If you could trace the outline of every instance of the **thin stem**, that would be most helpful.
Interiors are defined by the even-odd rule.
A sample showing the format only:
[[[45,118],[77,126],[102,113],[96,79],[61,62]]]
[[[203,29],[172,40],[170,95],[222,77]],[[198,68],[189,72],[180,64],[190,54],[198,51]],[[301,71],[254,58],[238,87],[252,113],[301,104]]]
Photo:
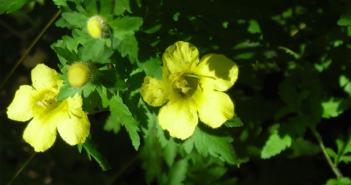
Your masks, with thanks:
[[[36,154],[36,152],[34,152],[31,156],[20,168],[16,173],[11,180],[7,185],[11,185],[12,183],[23,170],[34,157]]]
[[[117,172],[106,184],[106,185],[110,185],[129,167],[139,158],[139,154],[138,154],[134,156],[130,161],[120,168],[119,172],[118,170]]]
[[[58,10],[48,23],[45,26],[42,30],[37,36],[31,44],[27,49],[25,53],[22,56],[16,63],[15,65],[8,74],[5,78],[3,82],[1,83],[0,88],[1,89],[18,66],[27,55],[33,47],[45,32],[48,28],[51,25],[61,12],[61,10]]]
[[[310,127],[310,128],[312,131],[317,140],[324,155],[329,165],[334,173],[337,177],[338,178],[342,178],[342,175],[338,168],[335,166],[327,152],[322,140],[319,134],[314,127]]]

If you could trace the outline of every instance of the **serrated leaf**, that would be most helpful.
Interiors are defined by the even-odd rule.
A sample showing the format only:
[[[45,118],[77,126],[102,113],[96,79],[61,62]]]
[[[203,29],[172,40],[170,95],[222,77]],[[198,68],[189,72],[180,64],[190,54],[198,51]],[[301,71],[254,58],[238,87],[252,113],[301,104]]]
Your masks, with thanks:
[[[63,14],[62,12],[62,17],[70,24],[78,28],[84,27],[86,24],[88,20],[88,19],[89,18],[84,15],[77,12],[64,12]]]
[[[118,39],[122,40],[126,38],[128,36],[134,35],[135,32],[139,30],[140,27],[143,23],[143,19],[138,17],[134,17],[124,16],[126,17],[118,18],[116,19],[111,22],[110,25],[113,30],[113,35]]]
[[[60,89],[58,94],[57,96],[57,100],[60,101],[61,101],[68,98],[69,97],[73,97],[77,92],[76,88],[74,88],[69,84],[64,84]]]
[[[77,61],[78,59],[76,55],[76,54],[70,52],[66,49],[58,47],[56,47],[52,48],[56,51],[56,53],[68,61],[71,62]]]
[[[116,0],[115,3],[113,14],[116,15],[124,15],[124,12],[127,11],[131,13],[130,4],[129,0]]]
[[[92,38],[90,39],[84,43],[84,47],[83,52],[81,57],[83,61],[87,61],[93,59],[93,58],[97,58],[103,51],[104,49],[104,45],[106,43],[102,41],[104,40],[98,39],[94,39]]]
[[[329,179],[326,184],[327,185],[350,185],[351,183],[351,179],[347,177],[342,177],[344,178],[334,179]]]
[[[95,114],[95,108],[98,107],[100,111],[101,109],[102,111],[102,104],[101,99],[99,95],[95,90],[94,92],[87,97],[83,98],[83,107],[82,105],[83,110],[89,113],[90,114]]]
[[[228,121],[224,123],[226,127],[232,128],[233,127],[242,127],[243,125],[242,121],[241,120],[238,116],[234,116],[231,120],[228,120]]]
[[[0,4],[0,14],[2,14],[6,12],[7,14],[19,9],[26,3],[30,1],[26,0],[2,0]]]
[[[87,138],[85,142],[86,143],[80,144],[81,145],[82,145],[90,157],[90,154],[98,163],[104,172],[108,170],[112,168],[111,167],[109,163],[105,157],[97,150],[97,144],[93,141],[88,138]],[[78,146],[79,149],[79,145]],[[81,153],[81,150],[80,151]],[[90,159],[91,161],[91,158]]]
[[[137,63],[140,68],[145,71],[146,75],[157,79],[160,80],[162,80],[162,65],[161,67],[162,62],[160,58],[156,58],[150,57],[147,61],[143,62],[141,62],[137,61]]]
[[[71,52],[74,52],[72,51],[78,52],[77,48],[75,48],[75,42],[74,38],[73,38],[69,36],[66,35],[62,37],[63,40],[66,44],[67,49]]]
[[[261,154],[261,158],[263,159],[267,159],[272,157],[280,153],[286,149],[286,148],[290,147],[292,142],[292,138],[288,135],[280,136],[277,131],[270,135],[270,136],[266,142],[262,150]]]
[[[110,15],[111,15],[112,11],[112,7],[113,3],[112,0],[102,0],[104,1],[99,1],[101,2],[100,9],[100,15],[104,16],[102,17],[106,17]]]
[[[163,149],[167,144],[169,140],[169,135],[167,139],[166,134],[167,134],[165,130],[163,130],[159,124],[156,124],[156,130],[159,141],[160,144]]]
[[[120,119],[114,114],[111,114],[107,119],[104,126],[104,130],[109,132],[113,130],[114,133],[116,134],[120,131],[121,127]]]
[[[291,147],[290,147],[293,152],[289,157],[292,158],[294,158],[302,156],[310,156],[318,154],[321,151],[319,146],[309,141],[305,140],[304,140],[301,138],[298,139],[292,143]]]
[[[351,83],[350,79],[345,76],[346,75],[341,75],[339,78],[339,83],[340,87],[342,87],[347,94],[351,97]]]
[[[173,165],[175,158],[177,154],[177,146],[173,138],[170,138],[170,139],[167,144],[165,148],[164,149],[164,156],[167,164],[170,168]]]
[[[110,107],[111,112],[117,116],[120,120],[122,125],[124,125],[126,129],[129,133],[129,135],[132,141],[132,143],[135,149],[138,150],[140,143],[140,138],[138,134],[139,128],[137,125],[137,123],[132,116],[132,115],[127,106],[124,104],[123,103],[122,98],[117,95],[115,95],[110,101],[109,105]]]
[[[122,57],[124,57],[127,55],[129,56],[129,60],[133,63],[138,60],[138,52],[139,48],[138,47],[138,43],[135,37],[136,36],[128,36],[122,40],[118,40],[116,37],[114,40],[113,48],[118,50],[121,54]]]
[[[194,141],[192,139],[188,139],[183,142],[183,146],[186,152],[189,154],[192,152],[194,144]]]
[[[188,165],[188,161],[185,159],[183,159],[179,161],[170,169],[170,172],[168,176],[168,185],[181,185],[182,183],[186,178],[187,169]]]
[[[234,139],[230,136],[222,135],[213,135],[209,133],[205,132],[205,131],[198,127],[197,126],[194,133],[189,139],[193,140],[194,143],[196,148],[199,152],[199,153],[205,157],[209,154],[214,157],[221,159],[223,161],[225,161],[230,164],[236,164],[236,160],[234,156],[234,153],[230,145],[230,144],[233,140]]]
[[[350,12],[348,12],[343,14],[342,14],[340,18],[337,23],[339,26],[346,26],[351,25],[351,16]]]
[[[337,117],[351,106],[351,99],[337,98],[332,97],[327,101],[323,101],[321,104],[323,108],[323,113],[322,117],[324,118]]]

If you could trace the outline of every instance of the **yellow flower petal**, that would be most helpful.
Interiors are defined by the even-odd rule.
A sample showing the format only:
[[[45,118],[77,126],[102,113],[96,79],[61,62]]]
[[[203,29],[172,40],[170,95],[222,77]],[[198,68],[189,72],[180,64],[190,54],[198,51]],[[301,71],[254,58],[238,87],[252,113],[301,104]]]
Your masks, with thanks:
[[[202,87],[205,88],[214,89],[220,91],[225,91],[229,89],[234,84],[238,77],[238,68],[236,64],[234,62],[223,55],[217,54],[210,54],[203,56],[200,63],[194,71],[197,75],[203,76],[200,82]]]
[[[147,75],[144,79],[144,84],[143,82],[142,86],[140,90],[140,93],[143,98],[149,105],[154,106],[160,106],[167,102],[168,98],[168,93],[169,95],[168,89],[163,82],[154,78],[152,78],[148,76]]]
[[[40,91],[46,89],[52,89],[52,91],[58,91],[57,84],[58,79],[59,81],[59,75],[56,71],[56,70],[50,68],[43,64],[38,64],[31,72],[31,76],[34,88],[38,91]]]
[[[199,95],[197,100],[198,105],[197,109],[198,109],[200,120],[204,123],[208,125],[213,128],[217,128],[219,127],[225,122],[230,119],[234,116],[234,105],[232,101],[228,95],[222,92],[219,92],[211,90],[207,90],[202,93],[201,98]]]
[[[53,122],[57,122],[58,133],[59,132],[61,136],[68,144],[73,145],[84,143],[90,132],[90,123],[86,114],[81,109],[70,107],[70,105],[75,104],[76,104],[79,97],[81,102],[82,101],[81,97],[77,95],[77,97],[71,99],[65,100],[66,106],[62,107],[60,111],[55,116],[53,120]]]
[[[174,102],[170,102],[162,107],[160,110],[158,117],[159,123],[161,127],[165,130],[168,130],[171,136],[174,137],[184,140],[188,138],[193,134],[198,123],[198,117],[196,107],[194,104],[189,101],[182,99],[177,100],[179,101]]]
[[[23,136],[24,140],[32,146],[36,152],[43,152],[50,148],[54,143],[56,138],[56,125],[51,122],[51,116],[54,114],[50,114],[42,117],[34,117],[32,121],[29,123],[24,132]]]
[[[69,104],[70,109],[76,108],[74,109],[80,109],[82,107],[83,103],[82,97],[78,95],[78,94],[77,92],[73,98],[68,97],[70,98],[67,99]]]
[[[30,86],[26,85],[22,85],[19,90],[17,90],[13,101],[8,108],[7,112],[8,118],[13,120],[20,121],[27,121],[33,117],[33,108],[36,102],[35,97],[35,95],[36,91]]]
[[[174,44],[168,47],[163,55],[162,59],[163,61],[163,65],[167,67],[171,73],[175,74],[176,73],[180,73],[187,72],[191,71],[192,68],[196,67],[199,62],[199,53],[196,47],[188,42],[179,41]]]

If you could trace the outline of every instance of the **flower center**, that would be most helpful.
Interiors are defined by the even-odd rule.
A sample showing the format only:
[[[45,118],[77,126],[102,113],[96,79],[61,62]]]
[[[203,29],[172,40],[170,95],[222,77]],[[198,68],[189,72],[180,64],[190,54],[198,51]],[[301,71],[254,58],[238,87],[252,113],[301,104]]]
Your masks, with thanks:
[[[106,21],[104,21],[104,18],[100,16],[94,16],[90,18],[87,23],[87,28],[90,35],[94,38],[102,38],[100,37],[104,36],[106,30],[108,30],[108,26],[106,26]]]
[[[192,74],[182,74],[178,79],[174,81],[172,87],[181,97],[186,98],[191,96],[196,90],[198,86],[200,77]]]
[[[47,110],[48,112],[50,111],[57,107],[60,102],[56,100],[56,95],[58,94],[51,91],[44,91],[39,95],[38,100],[36,103],[38,106],[37,108],[42,109],[42,111],[46,112]]]

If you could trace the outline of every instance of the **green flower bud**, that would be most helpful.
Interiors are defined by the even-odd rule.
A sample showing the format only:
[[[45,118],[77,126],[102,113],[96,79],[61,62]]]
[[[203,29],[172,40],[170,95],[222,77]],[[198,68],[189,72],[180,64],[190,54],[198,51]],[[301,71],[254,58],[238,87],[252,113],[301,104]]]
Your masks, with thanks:
[[[88,80],[90,75],[90,71],[88,67],[85,63],[79,62],[81,63],[76,63],[72,65],[71,66],[68,71],[68,82],[74,87],[80,87],[84,85]]]

